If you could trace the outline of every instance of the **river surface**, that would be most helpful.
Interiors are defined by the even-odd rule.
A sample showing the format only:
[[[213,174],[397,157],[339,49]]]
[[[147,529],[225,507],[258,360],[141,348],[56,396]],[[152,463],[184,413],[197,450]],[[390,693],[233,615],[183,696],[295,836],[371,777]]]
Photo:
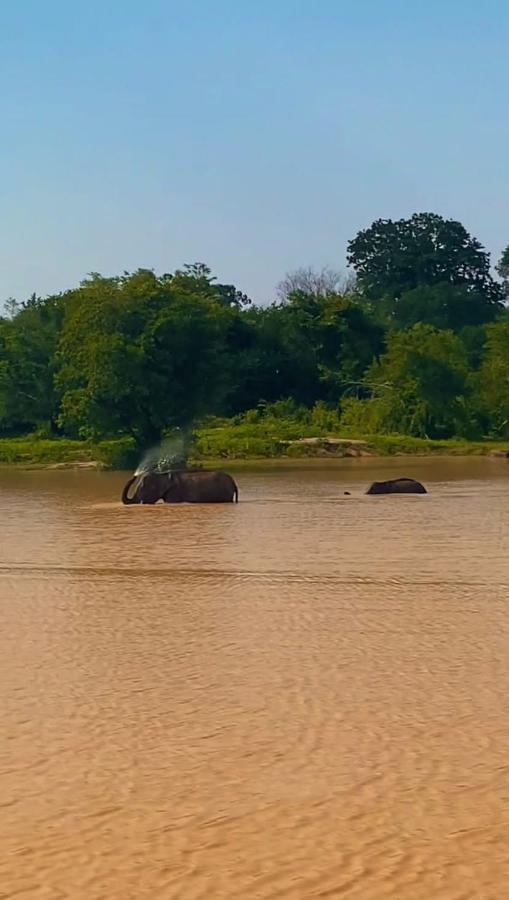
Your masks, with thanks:
[[[502,900],[509,893],[509,462],[505,460],[397,460],[267,466],[235,473],[240,489],[239,505],[122,507],[118,501],[123,473],[0,471],[0,897],[33,900],[291,900],[333,898],[360,900]],[[425,497],[365,497],[362,493],[372,479],[400,475],[422,478],[431,492]]]

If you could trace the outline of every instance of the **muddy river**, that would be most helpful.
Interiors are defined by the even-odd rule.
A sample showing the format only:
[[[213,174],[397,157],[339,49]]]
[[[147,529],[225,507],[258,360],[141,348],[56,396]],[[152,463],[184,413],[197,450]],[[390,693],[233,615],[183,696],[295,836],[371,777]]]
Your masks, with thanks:
[[[33,900],[257,900],[319,898],[363,900],[502,900],[509,892],[509,462],[505,460],[366,460],[333,463],[270,465],[234,471],[241,492],[239,505],[124,507],[118,502],[123,473],[0,470],[0,897]],[[422,479],[431,491],[424,497],[365,497],[370,480],[402,474]]]

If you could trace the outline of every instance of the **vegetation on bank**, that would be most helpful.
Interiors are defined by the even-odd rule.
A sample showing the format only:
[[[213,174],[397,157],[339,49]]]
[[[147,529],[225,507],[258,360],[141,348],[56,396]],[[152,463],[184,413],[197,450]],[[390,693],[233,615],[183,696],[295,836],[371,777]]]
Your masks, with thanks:
[[[233,285],[216,283],[208,268],[200,263],[160,276],[147,269],[111,278],[92,273],[78,287],[58,295],[8,303],[0,327],[0,460],[56,462],[97,460],[108,467],[132,466],[147,450],[178,430],[182,444],[180,459],[191,453],[190,435],[195,434],[192,452],[197,459],[264,457],[332,452],[333,446],[290,442],[313,437],[361,435],[379,453],[401,446],[437,449],[447,441],[479,442],[509,439],[509,248],[504,252],[493,277],[488,254],[460,223],[426,212],[401,221],[377,220],[348,244],[348,260],[354,274],[347,282],[332,271],[297,270],[281,283],[277,302],[257,307]],[[345,445],[336,444],[334,453],[340,454]]]
[[[436,440],[395,434],[361,435],[342,430],[325,416],[320,423],[319,409],[311,413],[301,419],[270,415],[260,415],[259,411],[250,411],[247,415],[229,419],[210,419],[196,429],[190,452],[190,462],[204,465],[240,461],[272,459],[333,459],[362,456],[421,455],[509,455],[509,441],[470,441],[458,439]],[[141,460],[134,438],[126,437],[105,441],[59,439],[46,439],[33,435],[24,437],[0,439],[0,465],[17,465],[23,467],[77,467],[91,465],[106,469],[134,469]]]
[[[11,438],[0,438],[0,466],[15,465],[24,467],[77,466],[84,464],[95,464],[98,468],[113,469],[133,469],[139,460],[139,455],[134,440],[130,438],[119,438],[106,441],[88,441],[59,438],[47,439],[34,434],[21,437]]]
[[[275,425],[226,422],[217,422],[198,430],[192,456],[195,461],[226,460],[322,458],[327,459],[364,456],[421,455],[509,455],[509,439],[504,442],[495,440],[471,441],[464,439],[448,439],[440,440],[396,434],[365,434],[353,433],[346,430],[319,430],[315,427],[299,428],[292,422]]]

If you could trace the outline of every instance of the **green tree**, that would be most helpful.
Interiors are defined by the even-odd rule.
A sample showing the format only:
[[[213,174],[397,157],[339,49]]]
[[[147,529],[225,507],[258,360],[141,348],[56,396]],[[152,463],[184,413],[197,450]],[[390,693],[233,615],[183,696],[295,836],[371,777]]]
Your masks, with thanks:
[[[470,370],[475,371],[479,369],[482,363],[484,356],[486,341],[486,333],[487,325],[481,326],[466,326],[459,331],[459,336],[466,351],[468,364]]]
[[[497,262],[496,270],[501,279],[501,287],[505,301],[509,300],[509,244],[504,250],[498,263]]]
[[[399,328],[406,329],[422,321],[442,330],[450,329],[457,332],[464,328],[481,325],[492,319],[499,310],[499,305],[487,300],[481,293],[464,285],[456,285],[448,283],[442,283],[437,285],[421,286],[405,292],[391,303],[392,324]]]
[[[217,411],[226,389],[225,337],[233,312],[221,302],[206,275],[180,272],[158,278],[151,271],[139,270],[131,275],[110,279],[93,276],[67,297],[67,313],[59,345],[57,383],[61,393],[61,424],[68,431],[82,435],[104,436],[126,432],[134,435],[139,445],[158,442],[165,430],[174,427],[189,427],[199,415]]]
[[[232,347],[231,361],[236,373],[231,378],[232,387],[230,412],[237,412],[257,406],[260,400],[271,402],[291,397],[299,405],[311,406],[317,401],[325,401],[335,406],[343,393],[362,380],[365,369],[382,349],[383,332],[353,295],[343,296],[336,293],[309,293],[299,290],[291,293],[284,302],[265,308],[254,308],[243,315],[235,324],[235,343]]]
[[[416,317],[436,325],[452,324],[456,327],[488,321],[494,318],[500,308],[502,297],[501,287],[491,277],[489,255],[477,239],[471,237],[462,224],[431,213],[422,213],[397,221],[379,219],[348,243],[348,262],[354,268],[359,286],[368,298],[385,302],[385,310],[389,317],[397,322],[401,303],[401,324],[405,326],[416,321]],[[441,290],[415,294],[416,289],[425,287]],[[419,313],[412,311],[415,303]],[[451,288],[462,288],[458,292]],[[460,314],[464,308],[464,319]]]
[[[323,399],[336,404],[344,392],[350,390],[351,386],[361,381],[366,369],[383,348],[383,330],[373,321],[354,295],[342,295],[337,293],[309,294],[298,290],[289,296],[287,307],[315,357],[320,387],[313,400]]]
[[[472,377],[478,410],[486,430],[497,436],[509,437],[509,322],[503,321],[487,326],[485,351],[483,361],[479,371]]]
[[[256,407],[261,400],[271,402],[290,397],[300,404],[312,405],[320,390],[320,381],[315,352],[291,310],[281,305],[274,304],[268,307],[254,307],[246,311],[232,323],[229,333],[229,365],[230,369],[227,413],[235,413]]]
[[[347,409],[345,424],[352,425],[352,419],[357,416],[356,425],[360,424],[359,414],[365,414],[365,429],[388,433],[395,432],[423,437],[442,438],[469,433],[473,428],[467,405],[468,383],[468,368],[466,351],[460,339],[450,331],[440,331],[428,325],[418,324],[407,331],[393,333],[388,340],[387,352],[369,368],[365,381],[372,394],[372,399],[352,404]]]
[[[58,399],[55,393],[53,379],[53,365],[55,349],[63,317],[63,311],[60,297],[37,298],[35,295],[22,304],[10,303],[9,318],[0,319],[0,429],[5,432],[24,432],[43,427],[51,431],[56,425]]]
[[[216,298],[218,302],[225,306],[239,310],[250,305],[252,301],[246,294],[237,289],[235,285],[218,283],[210,268],[204,263],[185,264],[182,270],[177,270],[174,276],[166,276],[173,278],[173,286],[183,290],[189,290],[193,293],[200,291]]]
[[[509,307],[499,301],[509,282],[509,247],[496,267],[502,284],[492,282],[487,254],[460,224],[426,214],[399,222],[379,221],[350,244],[350,254],[359,279],[346,287],[336,271],[303,269],[289,276],[280,288],[282,300],[267,307],[255,306],[235,285],[218,283],[207,266],[199,262],[160,276],[145,268],[108,279],[92,272],[76,289],[55,297],[10,304],[0,322],[0,433],[12,434],[45,429],[88,438],[132,434],[140,446],[157,444],[163,434],[178,427],[189,432],[194,422],[205,415],[235,415],[249,409],[263,409],[307,422],[336,422],[339,408],[343,424],[360,431],[392,431],[434,437],[473,434],[480,424],[484,433],[508,434]]]

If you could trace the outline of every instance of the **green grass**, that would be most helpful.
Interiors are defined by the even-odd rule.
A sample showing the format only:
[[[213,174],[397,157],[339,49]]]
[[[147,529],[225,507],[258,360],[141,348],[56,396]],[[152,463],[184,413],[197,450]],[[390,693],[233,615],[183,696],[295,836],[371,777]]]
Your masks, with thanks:
[[[0,465],[42,466],[96,462],[102,467],[111,469],[130,468],[138,462],[133,439],[126,437],[117,439],[94,442],[63,439],[44,439],[32,436],[17,438],[8,438],[0,439]]]
[[[318,425],[281,418],[262,417],[257,421],[212,420],[197,430],[192,457],[194,462],[233,461],[264,459],[340,457],[349,455],[347,444],[331,449],[326,442],[327,437],[362,441],[367,451],[375,456],[416,455],[444,455],[453,456],[486,455],[494,451],[509,451],[509,440],[503,441],[430,440],[400,435],[354,435],[337,427],[332,431]],[[140,459],[132,438],[127,437],[97,442],[62,439],[45,439],[34,436],[0,439],[0,465],[14,465],[32,467],[95,462],[105,469],[134,469]],[[306,437],[321,438],[315,445],[289,443]]]
[[[235,424],[228,424],[198,429],[192,455],[198,459],[215,458],[236,459],[277,457],[283,455],[285,448],[281,441],[297,439],[304,436],[303,429],[294,423],[290,426],[278,429],[259,423],[249,423]]]
[[[485,455],[495,450],[509,450],[509,441],[469,441],[461,439],[437,440],[400,435],[370,435],[354,434],[338,425],[333,429],[317,424],[267,417],[255,422],[234,422],[226,420],[211,421],[208,425],[198,430],[193,456],[197,459],[241,459],[295,457],[346,456],[348,445],[336,448],[333,452],[325,451],[326,438],[362,441],[373,455],[385,456],[400,455]],[[311,445],[286,443],[309,437],[322,438],[324,442]]]
[[[434,440],[401,435],[372,435],[363,438],[373,449],[376,454],[382,456],[405,455],[446,455],[450,456],[485,455],[497,450],[509,452],[509,440],[503,441],[486,440],[480,441],[470,441],[462,439]]]
[[[289,455],[296,455],[296,451],[291,450],[285,443],[309,437],[324,437],[332,433],[331,426],[335,426],[336,433],[339,427],[336,416],[330,421],[312,421],[304,416],[302,418],[286,416],[264,415],[252,411],[232,419],[211,419],[196,430],[196,435],[193,454],[197,459],[215,458],[220,459],[276,458]]]

